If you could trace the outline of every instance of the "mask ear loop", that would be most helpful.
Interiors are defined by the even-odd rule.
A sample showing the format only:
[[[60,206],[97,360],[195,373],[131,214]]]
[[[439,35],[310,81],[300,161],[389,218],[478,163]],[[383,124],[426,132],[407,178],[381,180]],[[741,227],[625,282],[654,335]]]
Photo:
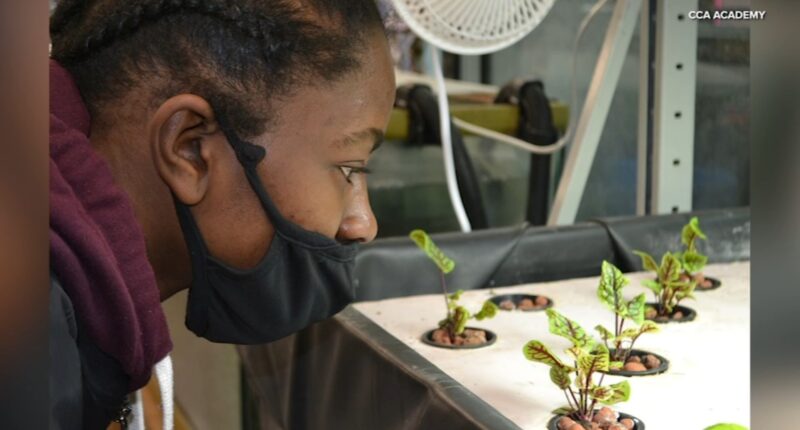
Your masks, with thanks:
[[[276,234],[280,234],[283,238],[306,248],[324,252],[328,251],[332,258],[342,261],[348,261],[354,259],[356,252],[356,245],[343,245],[318,233],[303,230],[284,218],[267,193],[256,171],[256,167],[266,155],[266,150],[262,147],[243,140],[228,126],[227,119],[222,115],[217,115],[217,121],[223,133],[228,140],[245,172],[248,181],[262,203],[262,206],[269,216],[270,220],[276,228]]]

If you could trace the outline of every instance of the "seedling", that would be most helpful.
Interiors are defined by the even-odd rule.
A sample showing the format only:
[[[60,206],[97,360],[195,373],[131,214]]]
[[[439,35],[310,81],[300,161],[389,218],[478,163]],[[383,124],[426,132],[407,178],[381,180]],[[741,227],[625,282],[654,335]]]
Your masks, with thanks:
[[[693,279],[680,279],[683,271],[680,254],[667,252],[662,256],[661,265],[657,264],[654,258],[645,252],[635,251],[633,252],[641,257],[644,268],[656,273],[656,280],[645,280],[641,283],[653,292],[656,300],[655,317],[671,317],[675,308],[682,300],[687,298],[694,299],[693,293],[697,282]]]
[[[694,279],[700,288],[709,288],[713,285],[711,281],[707,281],[705,276],[701,272],[708,262],[708,257],[700,252],[696,246],[698,239],[707,240],[706,236],[699,227],[699,221],[697,217],[692,217],[690,221],[683,227],[681,235],[681,241],[685,247],[684,251],[680,254],[681,263],[683,267],[682,278],[686,280]]]
[[[598,324],[595,329],[599,332],[604,344],[611,352],[611,360],[625,363],[635,343],[642,334],[657,332],[659,327],[651,321],[645,321],[645,304],[646,298],[644,293],[640,294],[630,301],[623,299],[622,290],[629,282],[619,269],[607,261],[603,261],[601,268],[601,275],[597,295],[601,302],[611,309],[615,316],[613,332]],[[627,320],[633,322],[637,327],[624,328]]]
[[[464,333],[468,320],[472,319],[481,320],[494,317],[498,309],[496,305],[488,300],[484,302],[480,310],[474,314],[470,313],[466,308],[457,303],[463,291],[459,290],[452,294],[448,293],[445,276],[455,268],[455,262],[444,254],[435,244],[428,234],[419,228],[411,232],[409,236],[426,254],[438,267],[440,274],[440,283],[446,306],[446,318],[439,322],[439,328],[446,330],[448,336],[451,343],[455,343],[456,338]]]
[[[547,309],[550,332],[568,339],[573,345],[565,351],[570,357],[571,364],[566,363],[541,342],[537,340],[529,341],[523,348],[523,354],[529,360],[539,362],[550,366],[550,379],[558,388],[562,390],[568,405],[553,411],[558,415],[563,415],[580,422],[591,423],[594,416],[594,409],[597,403],[609,405],[627,401],[630,395],[630,387],[627,381],[603,386],[604,372],[622,367],[622,362],[612,361],[607,346],[603,343],[598,343],[578,324],[552,309]],[[596,373],[601,373],[599,381],[595,383]]]

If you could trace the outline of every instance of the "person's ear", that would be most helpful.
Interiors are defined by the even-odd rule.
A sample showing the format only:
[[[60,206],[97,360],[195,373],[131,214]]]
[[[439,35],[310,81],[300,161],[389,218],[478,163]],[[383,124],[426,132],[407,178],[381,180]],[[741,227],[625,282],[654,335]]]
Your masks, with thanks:
[[[220,146],[212,144],[215,139],[225,139],[214,118],[214,113],[210,104],[204,98],[190,94],[182,94],[170,98],[160,105],[149,121],[147,129],[151,152],[157,172],[178,199],[186,205],[194,205],[202,200],[208,189],[209,166],[213,163],[214,148]]]

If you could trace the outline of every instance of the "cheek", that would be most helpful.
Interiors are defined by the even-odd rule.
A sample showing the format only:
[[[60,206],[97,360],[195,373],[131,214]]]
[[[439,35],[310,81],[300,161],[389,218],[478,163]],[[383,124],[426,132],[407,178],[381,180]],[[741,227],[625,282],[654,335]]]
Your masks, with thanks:
[[[308,162],[279,162],[275,159],[274,162],[265,163],[260,172],[266,188],[278,209],[284,217],[306,229],[334,239],[343,216],[348,185],[338,170]]]

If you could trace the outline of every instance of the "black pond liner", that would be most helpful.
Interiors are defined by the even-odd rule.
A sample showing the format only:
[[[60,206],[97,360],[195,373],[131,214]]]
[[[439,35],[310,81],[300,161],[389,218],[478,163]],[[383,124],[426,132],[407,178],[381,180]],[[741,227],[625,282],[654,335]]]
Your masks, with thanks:
[[[614,370],[610,370],[607,372],[601,372],[613,375],[624,376],[628,377],[633,376],[645,376],[661,374],[667,371],[669,367],[669,361],[661,355],[647,351],[636,349],[632,349],[630,355],[631,356],[638,356],[642,358],[646,355],[650,354],[655,356],[661,361],[661,365],[659,367],[652,369],[648,369],[645,371],[638,371]],[[610,349],[610,353],[614,354],[614,349]]]
[[[519,309],[518,306],[521,301],[526,298],[530,299],[534,302],[540,295],[522,294],[508,294],[504,295],[498,295],[490,298],[489,300],[498,306],[499,310],[506,311],[506,309],[500,308],[500,303],[506,300],[511,300],[515,306],[515,310],[523,311],[524,312],[541,311],[552,307],[554,303],[552,299],[545,296],[548,301],[547,305],[531,309]]]
[[[720,280],[716,278],[708,276],[704,277],[712,282],[712,286],[707,288],[702,288],[698,286],[695,287],[694,291],[708,291],[713,290],[719,288],[722,284]]]
[[[425,344],[437,347],[451,349],[475,349],[489,346],[495,343],[497,339],[497,335],[493,332],[487,329],[471,327],[467,327],[464,329],[480,330],[485,331],[487,342],[479,345],[445,345],[433,341],[432,336],[433,332],[439,329],[432,329],[424,333],[421,339]]]
[[[644,430],[645,426],[644,422],[637,418],[631,415],[622,412],[618,412],[619,415],[618,420],[629,418],[634,421],[634,426],[633,430]],[[553,417],[548,421],[547,426],[547,430],[558,430],[558,421],[563,415],[558,415]]]
[[[654,319],[647,319],[659,324],[672,323],[681,323],[693,321],[696,317],[697,313],[695,310],[685,306],[678,305],[673,308],[673,314],[678,311],[681,311],[684,315],[682,319],[678,320],[671,319],[671,318],[665,321],[662,321]],[[658,304],[649,302],[645,305],[656,308]]]

